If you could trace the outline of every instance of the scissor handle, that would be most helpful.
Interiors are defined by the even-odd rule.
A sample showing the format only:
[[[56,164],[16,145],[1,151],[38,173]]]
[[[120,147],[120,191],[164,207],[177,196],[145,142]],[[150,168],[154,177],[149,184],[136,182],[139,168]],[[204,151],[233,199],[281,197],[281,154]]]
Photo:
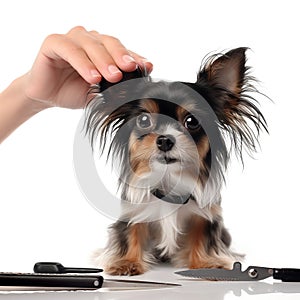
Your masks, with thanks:
[[[0,272],[0,287],[8,287],[13,290],[17,287],[21,290],[26,290],[30,287],[30,290],[66,290],[93,289],[93,290],[101,288],[103,283],[103,277],[98,274],[94,275],[81,275],[77,274],[72,275],[62,274],[49,274],[27,273],[4,273]]]
[[[281,269],[273,269],[273,277],[274,279],[278,279],[284,282],[300,282],[300,269],[288,268],[283,268]]]
[[[61,264],[57,262],[39,262],[34,265],[34,272],[37,273],[53,273],[57,274],[72,273],[98,273],[103,271],[102,269],[90,268],[75,268],[65,267]]]

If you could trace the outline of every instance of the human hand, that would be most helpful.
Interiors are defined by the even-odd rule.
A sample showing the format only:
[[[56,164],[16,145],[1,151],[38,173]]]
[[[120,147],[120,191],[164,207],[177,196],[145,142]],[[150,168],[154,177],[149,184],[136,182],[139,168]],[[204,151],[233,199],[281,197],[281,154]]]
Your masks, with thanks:
[[[26,97],[39,103],[45,107],[56,106],[70,108],[81,108],[85,106],[86,96],[91,85],[99,82],[103,77],[111,82],[118,82],[122,77],[121,70],[129,72],[135,70],[138,64],[150,73],[152,69],[152,64],[139,55],[126,49],[119,40],[111,36],[99,34],[97,31],[88,31],[81,27],[75,27],[66,34],[53,34],[47,37],[42,45],[30,72],[26,76],[24,91]]]

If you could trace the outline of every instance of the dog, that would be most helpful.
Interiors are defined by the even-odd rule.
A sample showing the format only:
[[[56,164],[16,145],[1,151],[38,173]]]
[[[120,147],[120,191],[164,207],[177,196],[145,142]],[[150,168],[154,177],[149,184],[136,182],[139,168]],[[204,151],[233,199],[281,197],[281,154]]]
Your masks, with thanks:
[[[121,192],[122,212],[120,218],[111,226],[108,244],[96,260],[109,275],[137,275],[146,272],[154,262],[171,262],[175,267],[202,268],[221,268],[230,269],[234,261],[241,260],[242,256],[231,250],[231,237],[223,223],[220,191],[224,180],[224,176],[230,156],[233,151],[243,160],[244,149],[250,153],[256,150],[259,134],[263,131],[267,131],[267,123],[253,96],[258,92],[254,86],[255,80],[249,73],[249,68],[246,64],[246,48],[237,48],[227,52],[210,56],[201,66],[195,83],[181,82],[153,81],[141,68],[131,73],[124,73],[121,83],[113,84],[104,80],[91,89],[92,99],[86,107],[86,131],[90,138],[93,148],[98,141],[102,150],[109,144],[108,156],[112,158],[113,168],[117,170],[119,179],[119,188]]]

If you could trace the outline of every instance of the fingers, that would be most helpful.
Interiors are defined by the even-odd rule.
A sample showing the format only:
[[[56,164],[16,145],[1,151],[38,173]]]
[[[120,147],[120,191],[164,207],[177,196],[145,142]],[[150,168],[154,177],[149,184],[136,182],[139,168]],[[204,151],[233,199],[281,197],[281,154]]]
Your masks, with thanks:
[[[60,66],[64,65],[63,61],[73,67],[87,82],[91,84],[99,82],[103,76],[110,82],[117,82],[121,80],[122,76],[122,71],[128,72],[133,71],[139,66],[147,69],[149,74],[152,70],[152,64],[139,55],[126,49],[126,48],[118,39],[111,36],[99,34],[97,31],[87,31],[82,27],[75,27],[69,31],[66,35],[50,35],[45,41],[43,48],[44,55],[51,59],[52,63]]]
[[[94,31],[90,32],[90,34],[94,37],[97,42],[101,41],[101,44],[109,54],[112,60],[109,63],[114,64],[119,68],[124,71],[131,72],[129,71],[134,71],[137,67],[137,63],[134,58],[130,55],[130,53],[120,41],[116,38],[111,36],[103,35],[100,34]]]
[[[146,70],[148,75],[149,74],[152,72],[153,68],[153,64],[147,59],[146,58],[139,55],[131,51],[129,51],[130,55],[134,58],[137,63],[142,70]]]
[[[47,37],[42,46],[41,51],[44,56],[48,58],[49,63],[48,63],[51,67],[59,69],[74,69],[89,83],[95,83],[100,81],[102,77],[101,73],[99,71],[90,59],[85,51],[76,43],[72,39],[64,35],[54,34]]]

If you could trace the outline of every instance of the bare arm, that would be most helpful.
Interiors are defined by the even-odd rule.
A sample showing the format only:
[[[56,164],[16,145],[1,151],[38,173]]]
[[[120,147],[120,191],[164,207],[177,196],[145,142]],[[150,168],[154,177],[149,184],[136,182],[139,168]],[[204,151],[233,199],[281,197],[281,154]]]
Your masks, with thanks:
[[[15,129],[35,114],[46,107],[40,103],[28,99],[24,93],[24,86],[25,76],[22,76],[11,83],[9,87],[4,91],[0,95],[0,143]]]

